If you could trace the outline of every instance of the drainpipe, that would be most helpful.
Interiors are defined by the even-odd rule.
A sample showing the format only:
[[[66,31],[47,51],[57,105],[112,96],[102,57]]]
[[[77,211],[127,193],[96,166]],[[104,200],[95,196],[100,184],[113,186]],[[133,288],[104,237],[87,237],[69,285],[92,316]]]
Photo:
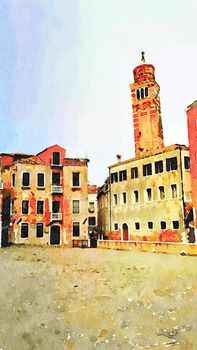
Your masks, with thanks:
[[[179,146],[180,156],[180,170],[181,186],[181,193],[182,191],[181,195],[183,208],[183,214],[184,224],[184,228],[186,228],[185,225],[185,205],[184,196],[184,192],[183,177],[182,164],[181,149]]]

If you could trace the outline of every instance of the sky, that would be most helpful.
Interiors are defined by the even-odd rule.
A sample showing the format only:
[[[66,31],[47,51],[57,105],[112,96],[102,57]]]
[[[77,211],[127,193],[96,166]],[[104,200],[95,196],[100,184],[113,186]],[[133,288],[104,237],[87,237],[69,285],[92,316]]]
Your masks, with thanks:
[[[196,19],[197,7],[197,0],[162,1],[152,0],[0,0],[0,118],[1,122],[0,135],[0,152],[21,152],[35,154],[54,143],[66,148],[68,157],[86,157],[90,159],[89,168],[89,182],[101,186],[108,174],[108,166],[116,161],[116,155],[121,154],[123,160],[134,156],[134,144],[131,102],[129,84],[133,82],[133,70],[140,62],[142,49],[146,54],[146,62],[155,65],[156,80],[160,86],[161,107],[165,145],[176,143],[188,145],[186,107],[197,98],[196,80],[197,76],[196,64],[197,60],[197,23]]]

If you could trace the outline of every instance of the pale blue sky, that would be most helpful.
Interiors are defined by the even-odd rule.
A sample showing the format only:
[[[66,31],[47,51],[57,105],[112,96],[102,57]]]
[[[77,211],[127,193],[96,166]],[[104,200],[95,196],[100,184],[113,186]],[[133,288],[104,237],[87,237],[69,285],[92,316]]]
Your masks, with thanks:
[[[57,143],[66,148],[68,156],[90,157],[89,172],[90,182],[101,185],[108,173],[107,166],[115,161],[116,154],[120,153],[124,159],[134,156],[134,147],[129,83],[133,81],[132,69],[140,63],[140,53],[142,49],[146,51],[146,60],[156,67],[156,79],[161,88],[162,117],[164,129],[165,144],[178,143],[188,144],[185,107],[197,98],[196,83],[197,41],[197,2],[193,0],[166,1],[146,0],[137,1],[131,0],[0,0],[0,85],[1,151],[8,152],[14,151],[36,153],[48,146]]]

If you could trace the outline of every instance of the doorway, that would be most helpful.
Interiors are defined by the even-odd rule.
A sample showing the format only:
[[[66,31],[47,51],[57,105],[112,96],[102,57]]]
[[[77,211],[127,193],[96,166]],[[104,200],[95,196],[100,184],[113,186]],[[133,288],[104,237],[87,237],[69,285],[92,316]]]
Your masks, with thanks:
[[[125,222],[122,227],[123,231],[123,240],[124,240],[128,241],[129,237],[128,230],[128,226]]]
[[[60,226],[55,225],[51,227],[50,238],[50,244],[53,245],[59,245],[60,243]]]

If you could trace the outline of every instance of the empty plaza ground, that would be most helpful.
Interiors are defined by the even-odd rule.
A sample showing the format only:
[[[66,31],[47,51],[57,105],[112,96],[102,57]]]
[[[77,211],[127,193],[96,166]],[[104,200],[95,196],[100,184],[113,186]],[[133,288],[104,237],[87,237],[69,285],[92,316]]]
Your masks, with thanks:
[[[14,246],[1,249],[0,254],[0,349],[7,350],[59,350],[63,349],[74,350],[108,349],[112,350],[121,349],[161,349],[170,348],[188,350],[197,349],[197,341],[196,337],[197,319],[196,307],[197,303],[196,258],[187,256],[119,251],[96,249],[73,249],[53,247],[43,247]]]

